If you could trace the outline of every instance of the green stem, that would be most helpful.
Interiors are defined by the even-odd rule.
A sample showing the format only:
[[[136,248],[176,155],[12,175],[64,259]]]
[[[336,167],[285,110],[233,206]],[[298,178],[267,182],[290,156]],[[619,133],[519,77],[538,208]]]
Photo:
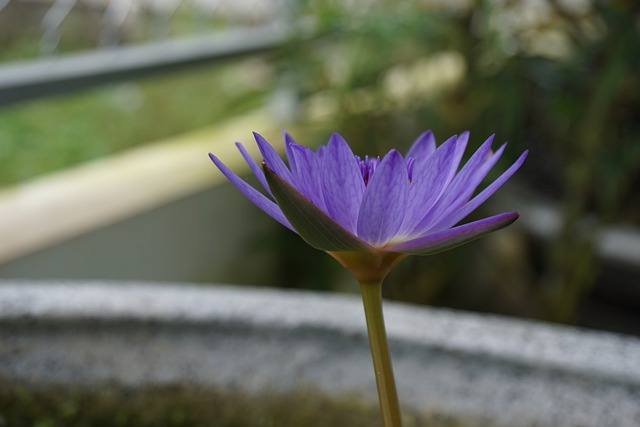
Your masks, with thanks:
[[[360,282],[361,290],[364,306],[369,339],[377,385],[384,427],[401,427],[400,411],[392,365],[388,347],[384,321],[382,307],[381,282]]]

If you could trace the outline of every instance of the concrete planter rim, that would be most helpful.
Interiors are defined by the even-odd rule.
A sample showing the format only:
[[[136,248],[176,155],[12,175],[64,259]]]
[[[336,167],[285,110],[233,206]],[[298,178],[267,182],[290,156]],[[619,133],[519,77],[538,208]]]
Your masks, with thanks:
[[[218,285],[99,282],[50,282],[0,281],[0,374],[4,379],[45,383],[121,381],[133,386],[184,380],[220,387],[241,386],[252,392],[273,388],[287,390],[306,383],[327,393],[356,393],[373,402],[376,397],[367,344],[362,307],[358,296]],[[402,403],[413,410],[463,414],[511,425],[571,426],[640,425],[640,340],[633,337],[498,317],[422,307],[385,301],[385,314]],[[87,359],[91,359],[93,368],[87,369]],[[50,371],[52,360],[59,369]]]

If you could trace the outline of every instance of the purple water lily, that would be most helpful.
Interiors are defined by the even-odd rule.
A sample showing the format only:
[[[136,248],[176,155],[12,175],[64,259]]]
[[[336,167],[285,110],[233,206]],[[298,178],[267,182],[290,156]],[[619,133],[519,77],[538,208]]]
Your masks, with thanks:
[[[404,157],[394,148],[383,157],[356,157],[346,141],[335,132],[327,144],[314,151],[295,142],[288,134],[284,134],[288,167],[265,138],[254,132],[255,138],[263,158],[262,168],[258,166],[241,144],[237,143],[238,148],[264,189],[264,194],[245,182],[211,153],[211,159],[226,177],[250,200],[274,219],[298,234],[313,247],[328,252],[354,273],[359,280],[379,280],[401,258],[408,254],[434,254],[465,243],[510,224],[518,218],[518,212],[507,212],[461,225],[457,225],[502,186],[525,161],[526,151],[508,169],[476,195],[475,190],[502,155],[505,145],[492,153],[493,136],[486,140],[463,166],[459,166],[469,138],[468,132],[450,138],[438,146],[432,133],[428,131],[419,136]]]
[[[296,143],[288,134],[284,134],[288,167],[268,142],[258,134],[254,135],[263,158],[262,168],[258,166],[241,144],[236,145],[266,192],[261,192],[245,182],[211,153],[210,158],[222,172],[246,197],[279,222],[298,234],[313,247],[326,251],[349,269],[360,283],[383,423],[384,427],[401,427],[400,410],[383,318],[381,288],[384,277],[398,261],[409,254],[434,254],[465,243],[510,224],[518,218],[518,212],[508,212],[460,225],[456,225],[478,207],[515,173],[525,160],[526,151],[494,181],[475,195],[476,189],[502,155],[505,145],[492,153],[493,136],[486,140],[460,169],[459,166],[469,138],[468,132],[450,138],[438,147],[431,132],[427,131],[415,141],[405,157],[395,150],[389,151],[383,158],[355,157],[347,143],[337,132],[332,135],[327,145],[314,151]]]

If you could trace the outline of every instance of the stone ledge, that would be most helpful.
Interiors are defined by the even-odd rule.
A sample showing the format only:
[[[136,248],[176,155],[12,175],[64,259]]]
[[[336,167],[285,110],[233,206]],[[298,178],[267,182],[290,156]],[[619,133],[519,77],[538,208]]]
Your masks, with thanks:
[[[8,380],[47,383],[72,383],[119,382],[134,386],[180,382],[239,388],[252,392],[310,386],[328,393],[357,393],[375,402],[375,388],[361,306],[358,296],[222,286],[128,283],[48,283],[6,282],[0,285],[0,376]],[[490,316],[461,313],[387,302],[385,311],[402,402],[413,410],[478,417],[514,426],[640,426],[640,340],[624,336]]]
[[[211,163],[207,156],[208,151],[214,151],[237,173],[247,172],[248,168],[235,148],[234,141],[249,141],[253,130],[264,132],[280,150],[282,138],[274,136],[280,131],[266,110],[257,110],[214,127],[204,129],[133,149],[56,173],[49,174],[29,182],[0,190],[0,264],[75,237],[196,192],[225,182],[223,177]],[[247,143],[247,150],[257,157],[258,151],[255,144]]]

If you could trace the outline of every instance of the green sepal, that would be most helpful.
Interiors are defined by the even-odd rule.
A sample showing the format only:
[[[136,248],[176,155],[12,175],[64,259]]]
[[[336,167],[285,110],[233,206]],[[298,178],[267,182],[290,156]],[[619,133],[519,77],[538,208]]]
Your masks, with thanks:
[[[314,248],[326,251],[338,251],[371,252],[373,248],[337,223],[296,189],[273,171],[263,162],[263,168],[268,185],[278,205],[287,219],[302,238]]]

